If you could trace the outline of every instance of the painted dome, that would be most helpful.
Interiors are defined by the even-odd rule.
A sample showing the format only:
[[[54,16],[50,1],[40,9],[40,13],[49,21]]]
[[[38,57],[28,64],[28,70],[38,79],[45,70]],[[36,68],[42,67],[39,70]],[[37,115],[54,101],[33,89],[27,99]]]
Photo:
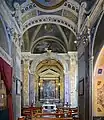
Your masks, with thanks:
[[[54,9],[60,6],[64,3],[65,0],[31,0],[37,4],[35,5],[37,5],[42,8],[45,9],[49,10]]]

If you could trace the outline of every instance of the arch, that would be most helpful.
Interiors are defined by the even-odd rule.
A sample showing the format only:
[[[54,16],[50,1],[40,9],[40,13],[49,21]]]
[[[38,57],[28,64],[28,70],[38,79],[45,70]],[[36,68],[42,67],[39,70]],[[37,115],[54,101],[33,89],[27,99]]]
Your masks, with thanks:
[[[104,11],[103,11],[100,16],[99,19],[98,23],[97,24],[93,40],[92,47],[92,52],[94,56],[94,68],[92,85],[94,86],[92,86],[93,90],[93,102],[94,100],[93,105],[93,116],[104,116],[104,108],[103,104],[104,100],[103,97],[104,99],[103,95],[104,96],[102,93],[103,93],[104,85],[104,81],[103,83],[104,79],[104,39],[103,41],[104,35],[103,31],[104,21]]]
[[[51,59],[55,59],[55,60],[60,62],[63,66],[64,70],[64,72],[67,72],[68,70],[68,65],[63,57],[58,55],[57,53],[50,53],[50,55],[46,54],[48,53],[42,53],[44,54],[37,56],[39,57],[34,58],[34,59],[31,65],[30,70],[31,73],[35,73],[33,72],[35,71],[38,64],[44,60],[50,58]]]
[[[97,58],[94,69],[93,84],[93,102],[94,100],[93,105],[93,113],[94,115],[92,116],[104,116],[104,104],[103,106],[104,100],[104,93],[103,95],[104,91],[103,92],[104,88],[104,44],[103,46],[100,50],[100,52]]]
[[[0,42],[1,46],[5,50],[5,52],[7,52],[10,55],[11,54],[10,48],[12,47],[10,46],[10,41],[9,41],[9,38],[7,32],[4,21],[1,15],[0,15],[0,21],[1,21],[2,31],[4,35],[3,37],[5,37],[3,41],[1,41],[1,43]],[[6,43],[4,44],[4,42]],[[2,40],[2,38],[1,39]],[[3,42],[3,41],[5,41]]]
[[[66,52],[68,50],[64,48],[66,47],[63,45],[61,40],[55,37],[51,36],[43,36],[45,37],[40,37],[40,38],[35,40],[32,45],[31,48],[31,50],[32,54],[35,47],[36,47],[39,42],[46,41],[46,40],[49,41],[53,41],[57,43],[63,48],[64,52]]]
[[[101,27],[102,29],[101,25],[102,27],[104,23],[104,10],[101,14],[97,24],[96,27],[94,35],[92,42],[92,53],[94,56],[94,64],[96,60],[100,50],[101,47],[102,49],[103,44],[103,40],[101,40],[98,36],[104,35],[103,34],[103,32],[102,32],[101,31]],[[97,51],[97,53],[95,52],[95,48]],[[98,45],[99,48],[96,48]],[[103,31],[103,28],[102,30]],[[97,43],[99,44],[96,44]],[[97,46],[96,46],[96,45],[97,45]]]
[[[36,16],[26,21],[23,25],[23,33],[22,34],[24,34],[24,32],[28,30],[30,28],[36,25],[49,23],[49,22],[53,24],[58,24],[63,26],[71,30],[76,37],[77,28],[76,24],[72,21],[67,18],[61,16],[53,15],[42,15],[40,16]]]

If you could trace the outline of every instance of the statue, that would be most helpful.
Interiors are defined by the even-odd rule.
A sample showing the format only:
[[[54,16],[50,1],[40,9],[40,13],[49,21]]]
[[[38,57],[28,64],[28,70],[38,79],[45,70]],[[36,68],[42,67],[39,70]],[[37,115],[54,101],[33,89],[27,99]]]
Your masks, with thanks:
[[[86,12],[87,3],[86,2],[82,2],[80,6],[79,11],[78,24],[78,33],[80,33],[81,23],[82,25],[83,19],[83,15],[88,12]]]
[[[22,25],[21,20],[21,9],[19,3],[15,2],[14,4],[15,12],[15,18],[20,29],[21,29],[21,23]]]

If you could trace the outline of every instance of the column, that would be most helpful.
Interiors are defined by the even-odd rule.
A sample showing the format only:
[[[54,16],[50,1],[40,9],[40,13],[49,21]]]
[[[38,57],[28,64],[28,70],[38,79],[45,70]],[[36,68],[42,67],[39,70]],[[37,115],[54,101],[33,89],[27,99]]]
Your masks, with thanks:
[[[34,74],[33,73],[29,73],[29,105],[30,105],[35,103],[35,99],[33,98],[35,98],[34,94],[35,96],[34,91]]]
[[[23,68],[24,66],[23,70],[24,68],[23,77],[24,75],[23,84],[23,105],[25,106],[29,105],[29,60],[27,59],[25,59],[23,64],[24,64]]]
[[[67,101],[69,105],[70,103],[70,87],[69,76],[69,72],[67,72],[66,71],[65,76],[64,80],[65,78],[64,82],[65,80],[64,87],[65,92],[64,90],[65,94],[64,92],[65,98],[64,102],[66,105]]]

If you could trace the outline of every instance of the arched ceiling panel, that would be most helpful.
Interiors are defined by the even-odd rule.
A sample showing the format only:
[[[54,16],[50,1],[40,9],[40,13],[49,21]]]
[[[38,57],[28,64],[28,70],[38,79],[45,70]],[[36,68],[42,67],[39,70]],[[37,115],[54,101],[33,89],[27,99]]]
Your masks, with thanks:
[[[42,8],[44,9],[48,9],[49,10],[54,9],[62,5],[65,1],[66,0],[31,0],[37,4],[35,5],[37,5]]]
[[[22,51],[24,52],[29,51],[27,52],[38,53],[42,53],[46,52],[45,49],[47,48],[52,50],[52,52],[63,53],[70,51],[76,51],[76,47],[75,46],[74,41],[76,38],[74,34],[73,35],[72,31],[67,28],[60,25],[52,24],[48,23],[46,24],[41,24],[33,27],[29,29],[24,33],[23,37],[24,43]]]
[[[34,48],[32,52],[32,53],[36,53],[34,54],[39,53],[37,54],[46,52],[46,49],[52,50],[52,52],[63,53],[67,52],[66,51],[64,48],[63,44],[62,46],[57,40],[55,43],[55,40],[44,40],[46,41],[42,41],[37,44]]]
[[[59,73],[63,71],[63,66],[60,62],[53,59],[47,59],[45,60],[44,60],[38,64],[36,70],[37,68],[38,73],[41,73],[48,70],[52,70],[51,71]]]

